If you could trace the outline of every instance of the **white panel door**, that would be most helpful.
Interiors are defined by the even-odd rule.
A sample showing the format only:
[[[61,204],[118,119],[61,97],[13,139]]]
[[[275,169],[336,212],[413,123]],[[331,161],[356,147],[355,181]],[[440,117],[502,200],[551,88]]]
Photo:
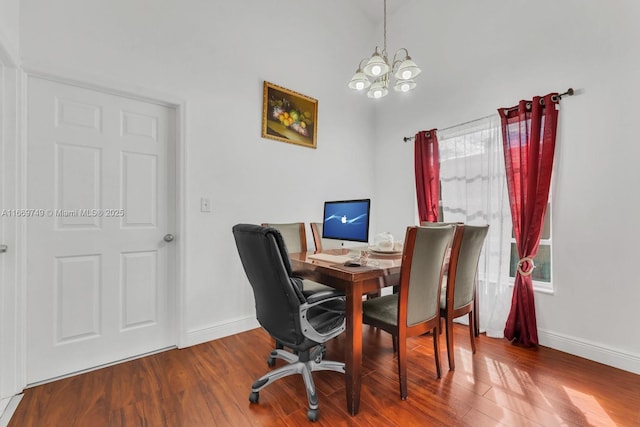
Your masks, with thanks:
[[[173,319],[175,247],[173,242],[165,242],[164,235],[175,233],[175,109],[99,91],[31,77],[28,82],[27,198],[31,216],[27,223],[27,383],[31,384],[175,345],[176,339]]]

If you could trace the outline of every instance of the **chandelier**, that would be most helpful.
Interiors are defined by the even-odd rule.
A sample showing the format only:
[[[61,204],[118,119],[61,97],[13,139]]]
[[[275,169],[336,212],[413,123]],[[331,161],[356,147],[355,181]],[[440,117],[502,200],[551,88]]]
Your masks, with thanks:
[[[378,45],[371,57],[362,59],[359,64],[356,72],[347,86],[355,91],[361,91],[368,88],[367,95],[370,98],[381,98],[388,95],[391,76],[395,77],[394,90],[398,92],[406,92],[415,88],[416,84],[414,80],[422,71],[411,58],[406,48],[401,48],[395,52],[393,59],[390,64],[387,54],[386,9],[386,0],[384,0],[384,47],[380,53]]]

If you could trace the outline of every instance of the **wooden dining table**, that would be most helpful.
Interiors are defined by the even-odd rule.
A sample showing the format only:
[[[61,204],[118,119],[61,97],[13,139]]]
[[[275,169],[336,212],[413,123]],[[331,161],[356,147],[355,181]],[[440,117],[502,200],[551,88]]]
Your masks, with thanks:
[[[378,253],[362,248],[324,250],[320,255],[314,251],[289,254],[292,268],[295,275],[304,278],[319,282],[344,292],[346,297],[346,330],[347,340],[345,348],[345,375],[347,408],[351,415],[355,415],[359,412],[362,372],[362,300],[365,295],[376,292],[385,287],[398,285],[399,279],[402,255],[400,251],[393,253]],[[364,254],[366,258],[361,266],[352,267],[344,265],[344,260],[350,257],[359,257]]]

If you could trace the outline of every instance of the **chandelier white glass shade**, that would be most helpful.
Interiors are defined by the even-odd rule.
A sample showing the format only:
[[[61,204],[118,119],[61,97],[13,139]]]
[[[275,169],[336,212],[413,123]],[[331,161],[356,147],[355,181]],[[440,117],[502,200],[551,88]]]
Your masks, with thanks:
[[[370,98],[380,98],[386,96],[389,90],[391,75],[396,79],[393,85],[394,90],[398,92],[406,92],[415,88],[416,84],[414,80],[422,71],[411,58],[406,48],[402,48],[396,51],[391,62],[388,59],[386,47],[386,0],[384,2],[384,47],[382,51],[377,47],[370,58],[365,58],[361,60],[355,73],[347,86],[355,91],[362,91],[368,88],[367,95]]]

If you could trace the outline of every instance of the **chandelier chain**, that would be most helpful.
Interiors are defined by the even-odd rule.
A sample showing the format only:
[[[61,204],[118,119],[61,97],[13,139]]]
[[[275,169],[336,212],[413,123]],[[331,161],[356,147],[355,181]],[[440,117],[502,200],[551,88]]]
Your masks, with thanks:
[[[384,29],[384,38],[383,43],[384,41],[384,46],[383,50],[385,57],[387,54],[387,24],[386,26],[387,20],[387,4],[386,0],[384,0],[384,21],[383,25]]]

